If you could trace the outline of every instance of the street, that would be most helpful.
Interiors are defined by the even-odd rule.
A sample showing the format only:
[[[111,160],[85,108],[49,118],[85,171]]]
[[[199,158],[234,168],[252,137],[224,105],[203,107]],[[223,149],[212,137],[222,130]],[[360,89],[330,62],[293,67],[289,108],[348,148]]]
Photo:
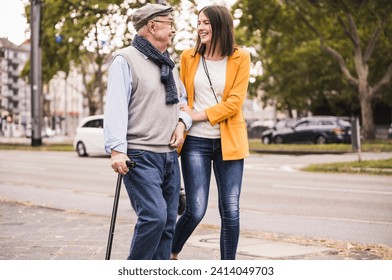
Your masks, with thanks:
[[[310,163],[356,160],[356,154],[344,155],[306,155],[300,156],[278,155],[251,155],[245,162],[245,170],[241,201],[241,230],[249,232],[265,232],[312,238],[321,238],[351,242],[392,246],[392,180],[390,176],[378,176],[310,173],[298,170]],[[115,185],[117,176],[110,167],[109,158],[105,157],[80,158],[73,152],[45,152],[0,150],[0,199],[28,203],[45,207],[107,216],[111,215]],[[213,178],[211,188],[209,209],[202,223],[219,227],[216,187]],[[120,200],[118,216],[134,216],[124,188]],[[391,158],[392,153],[363,153],[362,159]]]

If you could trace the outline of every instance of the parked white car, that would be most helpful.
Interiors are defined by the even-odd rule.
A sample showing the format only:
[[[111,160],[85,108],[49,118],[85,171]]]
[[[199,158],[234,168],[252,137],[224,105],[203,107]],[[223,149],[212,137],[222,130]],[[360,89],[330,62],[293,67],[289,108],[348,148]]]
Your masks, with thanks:
[[[75,150],[80,157],[95,155],[106,155],[104,148],[103,125],[103,115],[94,115],[82,119],[76,131],[73,144]]]

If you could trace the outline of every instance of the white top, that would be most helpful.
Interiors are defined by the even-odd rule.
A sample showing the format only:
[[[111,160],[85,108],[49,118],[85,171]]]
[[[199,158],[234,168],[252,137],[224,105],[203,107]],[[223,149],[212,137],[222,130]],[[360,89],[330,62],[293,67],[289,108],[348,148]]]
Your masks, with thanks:
[[[194,111],[202,111],[217,104],[215,97],[204,69],[201,58],[194,79],[195,94],[194,103]],[[224,59],[219,61],[205,60],[212,85],[219,103],[221,102],[226,80],[227,56]],[[218,123],[212,127],[208,120],[203,122],[194,122],[192,127],[190,129],[188,135],[213,139],[220,138],[220,128]]]

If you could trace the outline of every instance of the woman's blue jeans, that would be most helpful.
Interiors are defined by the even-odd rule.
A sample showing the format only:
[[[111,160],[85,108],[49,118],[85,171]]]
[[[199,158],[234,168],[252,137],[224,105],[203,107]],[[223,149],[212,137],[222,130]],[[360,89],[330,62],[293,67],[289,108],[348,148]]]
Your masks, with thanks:
[[[170,259],[171,248],[177,215],[180,185],[180,172],[178,160],[178,154],[176,151],[168,153],[157,153],[141,150],[128,150],[128,155],[136,164],[136,168],[132,169],[123,177],[125,186],[133,208],[138,218],[135,226],[128,259],[135,260]]]
[[[209,139],[191,136],[187,136],[181,152],[181,164],[187,203],[186,210],[177,222],[173,241],[172,252],[179,253],[190,236],[205,215],[207,209],[211,175],[211,166],[213,166],[214,173],[218,189],[219,209],[221,220],[220,247],[221,255],[221,259],[235,259],[238,244],[240,227],[239,204],[243,173],[244,159],[224,161],[222,158],[221,145],[221,139]]]

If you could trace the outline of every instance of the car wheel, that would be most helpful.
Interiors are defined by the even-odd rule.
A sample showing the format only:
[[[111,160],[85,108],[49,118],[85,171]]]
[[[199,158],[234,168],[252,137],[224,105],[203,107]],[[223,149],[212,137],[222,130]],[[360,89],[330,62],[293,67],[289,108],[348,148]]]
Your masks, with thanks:
[[[270,144],[270,142],[271,142],[269,137],[263,137],[262,139],[262,143],[265,144]]]
[[[321,135],[317,137],[315,141],[316,144],[325,144],[327,143],[327,139],[323,136],[321,136]]]
[[[274,139],[274,143],[278,144],[282,144],[284,141],[282,137],[280,136],[276,136]]]
[[[83,157],[87,156],[85,145],[84,146],[83,142],[78,142],[76,148],[76,149],[78,156]]]

